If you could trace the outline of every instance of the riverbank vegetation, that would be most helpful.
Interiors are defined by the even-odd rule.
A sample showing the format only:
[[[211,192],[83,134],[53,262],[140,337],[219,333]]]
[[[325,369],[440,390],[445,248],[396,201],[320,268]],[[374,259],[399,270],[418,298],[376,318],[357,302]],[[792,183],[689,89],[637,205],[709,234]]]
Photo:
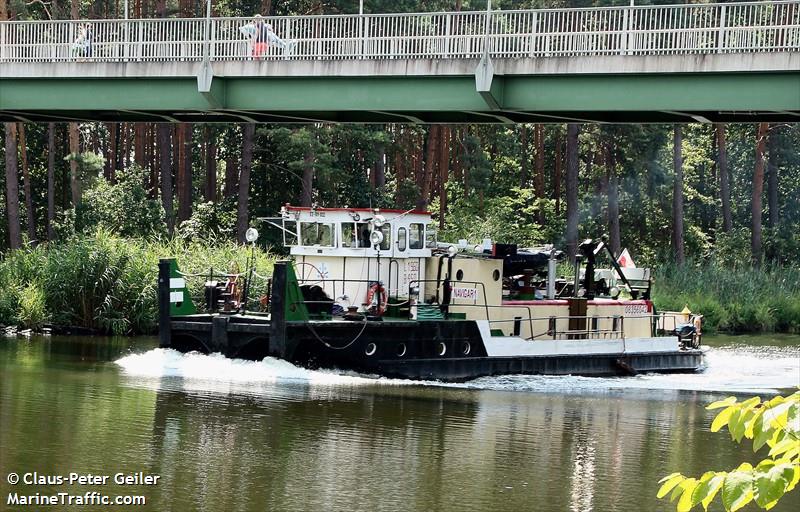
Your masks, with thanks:
[[[154,309],[142,287],[154,286],[156,257],[178,250],[183,265],[228,265],[228,258],[242,258],[247,251],[236,246],[257,217],[274,216],[284,204],[428,209],[435,215],[441,240],[478,242],[485,237],[526,246],[551,243],[572,255],[579,240],[607,234],[614,254],[627,247],[638,265],[656,268],[655,301],[659,309],[682,309],[684,304],[706,315],[707,329],[797,331],[800,324],[800,150],[800,125],[782,123],[609,125],[590,124],[444,125],[379,124],[356,126],[320,123],[295,125],[113,122],[29,123],[4,124],[1,165],[4,191],[0,213],[0,247],[5,253],[1,275],[12,291],[0,300],[0,322],[30,325],[61,321],[120,333],[152,331]],[[354,13],[355,2],[342,0],[213,2],[214,15]],[[46,7],[46,3],[3,2],[11,19],[121,18],[120,3],[75,1]],[[370,12],[485,9],[483,1],[375,1],[366,6]],[[133,17],[187,17],[205,14],[201,2],[131,2]],[[515,8],[607,5],[612,2],[554,2],[514,2]],[[281,232],[262,226],[261,251],[280,246]],[[106,293],[110,281],[123,283],[113,300]],[[69,297],[90,292],[98,294],[77,305]],[[511,3],[498,0],[495,7],[508,8]],[[86,273],[102,281],[81,281]]]
[[[191,240],[185,238],[159,239],[123,238],[101,229],[90,234],[80,234],[65,240],[10,252],[0,263],[0,324],[36,330],[50,324],[63,328],[79,328],[88,332],[112,334],[152,334],[157,329],[157,267],[159,258],[175,256],[179,258],[182,271],[188,274],[204,274],[212,267],[223,273],[232,268],[245,269],[249,257],[254,253],[257,267],[265,273],[271,270],[273,258],[257,247],[251,254],[251,248],[228,241]],[[194,301],[201,301],[203,276],[189,280]]]

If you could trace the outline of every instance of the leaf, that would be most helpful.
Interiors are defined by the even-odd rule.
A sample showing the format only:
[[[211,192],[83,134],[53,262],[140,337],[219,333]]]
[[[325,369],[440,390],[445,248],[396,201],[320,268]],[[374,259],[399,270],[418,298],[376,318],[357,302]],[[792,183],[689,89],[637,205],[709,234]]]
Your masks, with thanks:
[[[711,432],[718,432],[723,426],[727,424],[732,414],[738,408],[734,407],[727,407],[718,414],[713,421],[711,427]]]
[[[697,487],[698,483],[695,478],[690,478],[682,482],[680,487],[683,491],[680,499],[677,505],[677,512],[689,512],[689,511],[693,505],[692,502],[693,490]]]
[[[752,439],[754,438],[756,432],[756,428],[762,424],[761,421],[762,416],[765,409],[762,407],[757,410],[757,411],[753,417],[747,422],[747,427],[745,431],[745,437]]]
[[[789,483],[794,476],[794,468],[788,463],[774,465],[765,471],[756,471],[754,474],[755,496],[755,500],[758,505],[763,508],[769,504],[780,499],[784,494]]]
[[[778,443],[771,448],[769,454],[770,456],[775,457],[789,450],[797,448],[800,444],[800,440],[796,440],[789,436],[786,436],[783,440]]]
[[[734,512],[742,508],[753,499],[753,474],[749,471],[737,471],[728,474],[725,479],[722,489],[722,501],[727,512]]]
[[[723,483],[726,475],[726,473],[707,472],[700,480],[699,484],[694,489],[692,497],[692,506],[693,506],[700,502],[706,511],[708,507],[713,500]]]
[[[714,402],[705,407],[707,410],[711,410],[730,406],[736,403],[737,401],[736,397],[730,396],[723,400]]]
[[[768,424],[764,427],[763,422],[763,415],[757,419],[754,428],[753,447],[753,451],[756,452],[767,443],[774,433],[774,431]]]
[[[738,409],[734,410],[728,422],[728,429],[732,440],[735,440],[735,432],[742,413],[741,409],[736,408]]]
[[[741,442],[745,434],[746,429],[748,421],[749,421],[755,413],[750,409],[743,409],[740,414],[738,421],[735,426],[729,426],[729,428],[733,437],[736,442]]]
[[[793,403],[787,401],[766,410],[764,414],[764,421],[768,421],[771,426],[778,428],[783,428],[783,426],[787,424],[789,410]]]
[[[662,498],[668,494],[671,490],[686,478],[679,473],[674,473],[662,479],[659,483],[664,482],[657,494],[657,498]]]
[[[794,469],[794,475],[787,486],[786,492],[791,492],[800,481],[800,464],[795,464]]]

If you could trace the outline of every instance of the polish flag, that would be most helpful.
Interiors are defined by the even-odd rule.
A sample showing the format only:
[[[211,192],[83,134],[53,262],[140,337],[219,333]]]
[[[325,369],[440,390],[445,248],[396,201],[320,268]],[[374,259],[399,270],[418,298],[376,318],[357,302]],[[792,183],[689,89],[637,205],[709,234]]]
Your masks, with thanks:
[[[627,249],[624,249],[618,258],[617,262],[621,268],[637,268],[632,258]]]

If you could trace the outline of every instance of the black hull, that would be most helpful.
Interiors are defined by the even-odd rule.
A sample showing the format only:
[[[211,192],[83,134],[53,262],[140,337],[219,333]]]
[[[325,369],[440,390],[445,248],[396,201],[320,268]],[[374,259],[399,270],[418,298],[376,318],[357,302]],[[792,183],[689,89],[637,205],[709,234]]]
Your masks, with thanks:
[[[629,375],[650,372],[695,372],[703,367],[703,353],[698,350],[678,350],[667,352],[590,354],[580,355],[546,355],[503,357],[488,355],[476,323],[472,321],[408,321],[360,322],[288,322],[278,335],[267,320],[255,317],[198,315],[194,317],[174,318],[171,322],[170,347],[182,351],[220,352],[229,357],[259,360],[267,356],[280,357],[300,366],[312,368],[333,368],[402,379],[449,381],[464,381],[487,376],[520,374],[529,375],[572,375],[595,376]]]

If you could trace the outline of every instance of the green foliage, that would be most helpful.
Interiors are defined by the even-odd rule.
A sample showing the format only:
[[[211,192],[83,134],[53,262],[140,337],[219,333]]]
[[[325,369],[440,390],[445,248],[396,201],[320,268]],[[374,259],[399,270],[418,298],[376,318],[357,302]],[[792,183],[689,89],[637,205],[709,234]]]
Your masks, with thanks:
[[[712,422],[711,431],[716,433],[726,426],[733,441],[739,443],[745,438],[751,440],[754,454],[765,447],[769,448],[768,457],[760,461],[755,467],[746,462],[731,471],[708,471],[699,478],[687,477],[679,473],[673,473],[660,480],[661,486],[657,494],[657,498],[665,498],[670,494],[670,501],[677,502],[676,508],[678,512],[687,512],[700,504],[705,511],[718,495],[726,512],[735,512],[753,501],[761,509],[769,510],[774,507],[785,494],[792,491],[800,481],[800,390],[787,397],[777,396],[763,403],[758,396],[739,403],[734,396],[711,404],[706,409],[722,409]]]
[[[704,329],[708,332],[719,330],[733,332],[800,332],[800,268],[777,265],[766,265],[756,269],[747,264],[730,263],[726,265],[712,261],[703,262],[688,262],[682,267],[668,263],[657,266],[654,279],[653,298],[658,310],[681,310],[687,303],[691,310],[704,314]]]
[[[236,206],[231,197],[221,202],[204,202],[196,203],[193,207],[191,217],[179,226],[178,233],[180,237],[187,240],[204,241],[212,242],[218,240],[234,240],[236,236]]]
[[[79,326],[106,333],[121,334],[154,333],[157,325],[157,265],[160,258],[177,257],[182,269],[189,273],[206,273],[210,266],[224,272],[234,265],[245,268],[252,249],[229,242],[210,245],[203,242],[178,239],[170,241],[122,238],[103,229],[89,235],[78,235],[68,240],[10,253],[0,263],[0,282],[6,291],[0,298],[0,323],[37,328],[49,321],[59,326]],[[258,272],[264,275],[271,270],[273,258],[258,248],[255,253]],[[202,277],[191,288],[195,301],[202,300]],[[266,283],[259,279],[251,296],[263,293]]]
[[[75,214],[75,232],[89,232],[97,228],[103,228],[124,237],[143,236],[159,236],[165,233],[163,222],[164,214],[159,199],[150,198],[144,184],[147,177],[147,171],[137,166],[133,166],[125,170],[118,171],[114,183],[101,179],[96,180],[91,188],[85,191]]]
[[[440,239],[451,241],[466,239],[472,243],[477,243],[487,237],[499,243],[516,243],[523,247],[533,246],[551,242],[560,237],[560,232],[564,227],[555,214],[553,201],[548,199],[535,199],[533,191],[529,189],[520,189],[515,187],[510,190],[507,196],[494,197],[485,201],[485,206],[481,210],[479,200],[474,197],[460,198],[451,203],[446,216],[446,229],[438,234]],[[462,222],[466,218],[474,219],[471,222]],[[546,220],[539,224],[539,218]]]
[[[46,308],[45,297],[44,293],[40,284],[34,281],[28,284],[19,294],[18,313],[19,324],[27,328],[34,329],[40,329],[47,320],[49,316]]]

